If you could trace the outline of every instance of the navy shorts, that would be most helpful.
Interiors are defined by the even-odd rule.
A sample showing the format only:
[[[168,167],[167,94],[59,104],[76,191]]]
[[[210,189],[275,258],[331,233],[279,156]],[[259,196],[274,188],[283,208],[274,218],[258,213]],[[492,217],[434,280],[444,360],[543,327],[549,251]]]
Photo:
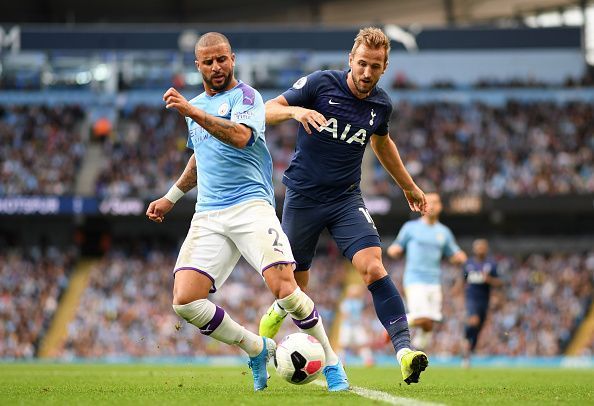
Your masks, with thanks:
[[[283,210],[282,227],[288,237],[296,263],[296,271],[304,271],[310,268],[321,232],[327,228],[343,255],[352,261],[353,256],[360,250],[370,247],[380,247],[381,243],[379,235],[371,217],[364,204],[360,192],[354,191],[337,200],[326,203],[322,203],[300,194],[287,187]]]
[[[479,317],[481,325],[485,321],[489,305],[489,302],[484,300],[478,300],[466,297],[466,308],[468,317],[475,315]]]

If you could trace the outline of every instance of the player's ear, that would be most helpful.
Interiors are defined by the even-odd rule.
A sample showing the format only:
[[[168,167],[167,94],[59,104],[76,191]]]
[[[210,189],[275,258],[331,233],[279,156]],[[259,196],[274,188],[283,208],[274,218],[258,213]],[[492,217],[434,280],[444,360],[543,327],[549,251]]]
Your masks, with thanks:
[[[233,53],[231,53],[232,67],[234,67],[235,63],[235,54]]]
[[[348,64],[351,69],[352,69],[353,55],[350,51],[349,54],[349,60]]]
[[[384,71],[386,71],[389,64],[389,62],[387,59],[384,65],[384,67],[382,73],[382,74],[386,72]]]
[[[199,61],[197,60],[195,60],[195,65],[197,70],[200,70],[199,65]]]

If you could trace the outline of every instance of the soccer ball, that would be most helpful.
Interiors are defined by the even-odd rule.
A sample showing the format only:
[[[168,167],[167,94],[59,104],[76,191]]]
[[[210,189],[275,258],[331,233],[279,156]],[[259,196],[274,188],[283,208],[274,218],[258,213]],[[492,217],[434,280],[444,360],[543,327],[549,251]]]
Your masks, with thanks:
[[[281,341],[277,347],[274,359],[274,364],[279,375],[288,382],[298,385],[306,384],[315,380],[325,365],[325,354],[322,345],[313,337],[304,333],[295,333],[287,336]]]

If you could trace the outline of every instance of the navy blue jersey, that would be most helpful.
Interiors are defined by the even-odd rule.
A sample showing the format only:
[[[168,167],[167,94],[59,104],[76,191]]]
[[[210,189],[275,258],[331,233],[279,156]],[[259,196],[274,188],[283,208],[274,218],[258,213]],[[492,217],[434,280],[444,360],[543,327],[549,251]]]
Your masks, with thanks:
[[[470,258],[465,264],[463,268],[464,276],[466,283],[465,293],[467,299],[478,301],[483,301],[488,302],[490,293],[490,286],[486,281],[486,275],[490,275],[492,277],[498,277],[496,263],[489,259],[482,261],[478,261],[474,258]]]
[[[323,115],[329,123],[319,131],[310,126],[313,134],[308,135],[303,126],[299,127],[295,153],[291,162],[283,177],[283,183],[300,194],[320,202],[328,202],[338,198],[346,192],[357,190],[361,177],[361,164],[365,148],[372,134],[387,136],[389,131],[389,122],[392,111],[391,98],[381,89],[376,86],[366,99],[357,99],[347,86],[347,71],[328,70],[315,72],[298,80],[291,88],[282,94],[290,105],[315,110]]]

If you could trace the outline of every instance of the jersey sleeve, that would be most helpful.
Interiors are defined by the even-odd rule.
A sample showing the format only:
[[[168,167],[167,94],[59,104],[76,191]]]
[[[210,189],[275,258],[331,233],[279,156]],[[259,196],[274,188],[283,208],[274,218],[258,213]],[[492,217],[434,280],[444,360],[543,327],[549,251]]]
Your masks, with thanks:
[[[397,236],[393,242],[392,245],[398,245],[404,249],[406,249],[406,246],[410,240],[411,236],[410,227],[409,223],[405,223],[400,230]]]
[[[382,123],[378,126],[374,133],[375,134],[379,136],[385,136],[389,134],[389,127],[390,119],[392,115],[393,109],[391,102],[391,100],[386,95],[387,101],[387,109],[385,118]]]
[[[285,91],[282,95],[287,101],[289,105],[294,106],[308,107],[312,105],[322,76],[322,71],[317,71],[301,78],[294,83],[292,87]]]
[[[242,86],[242,92],[238,92],[236,97],[233,99],[233,103],[231,107],[231,115],[230,120],[234,122],[242,124],[248,127],[252,130],[252,136],[248,144],[248,146],[253,144],[258,137],[263,137],[265,125],[265,112],[263,100],[260,94],[254,89],[248,86]]]
[[[450,257],[456,253],[457,252],[461,250],[457,243],[453,234],[450,229],[446,229],[446,242],[443,249],[443,253],[446,257]]]

